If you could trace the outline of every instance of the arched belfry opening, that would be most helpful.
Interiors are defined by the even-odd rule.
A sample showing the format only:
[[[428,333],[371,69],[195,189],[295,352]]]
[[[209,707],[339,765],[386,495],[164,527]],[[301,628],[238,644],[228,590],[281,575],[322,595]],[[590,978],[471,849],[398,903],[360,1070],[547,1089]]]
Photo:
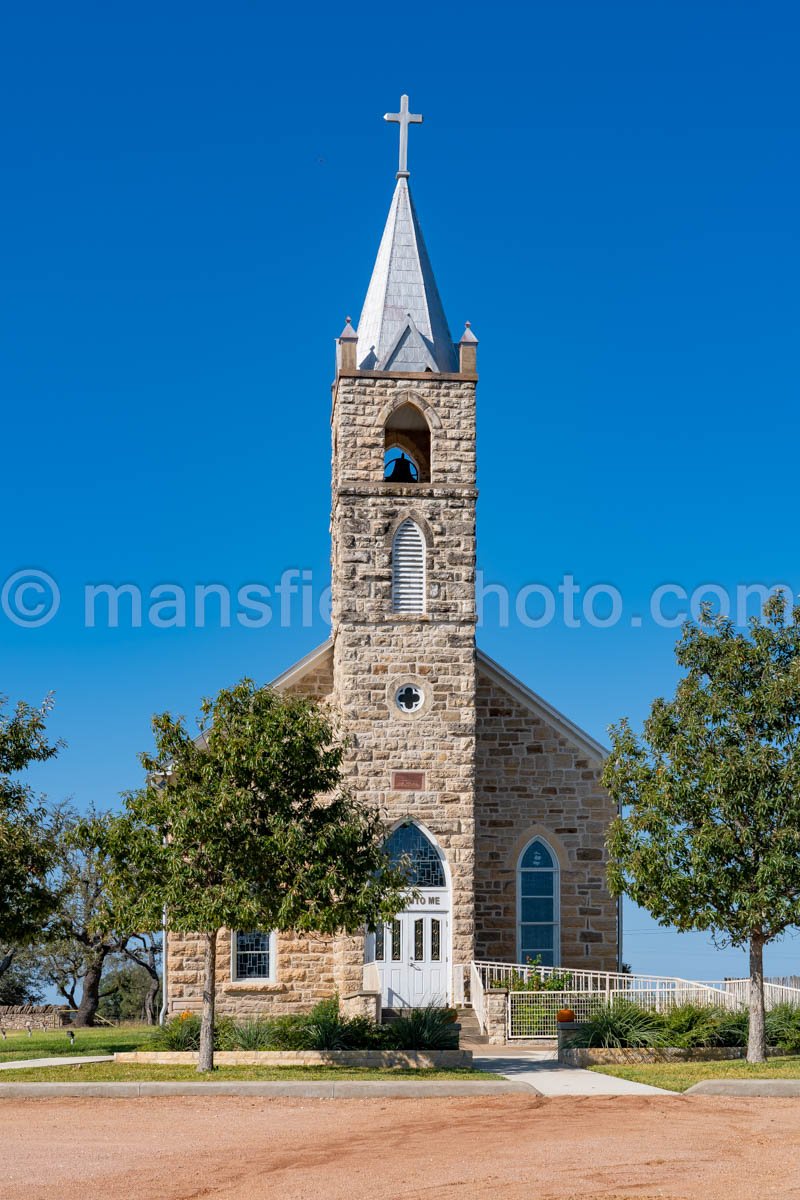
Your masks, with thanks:
[[[392,411],[387,420],[384,429],[384,477],[388,482],[426,483],[431,481],[431,433],[426,417],[416,405],[407,401]]]

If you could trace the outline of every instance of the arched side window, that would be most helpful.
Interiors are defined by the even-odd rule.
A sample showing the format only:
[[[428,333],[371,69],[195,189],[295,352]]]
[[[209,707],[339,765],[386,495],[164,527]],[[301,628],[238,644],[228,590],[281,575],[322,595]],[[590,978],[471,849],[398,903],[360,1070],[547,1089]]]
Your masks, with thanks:
[[[406,865],[409,885],[424,888],[443,888],[447,887],[443,862],[437,848],[416,824],[410,822],[396,828],[386,842],[385,849],[393,866]]]
[[[409,518],[402,522],[395,532],[392,545],[392,611],[398,613],[423,613],[425,609],[425,557],[426,549],[424,536],[418,525]]]
[[[542,966],[558,966],[560,959],[560,888],[558,860],[553,852],[541,838],[537,837],[530,842],[521,855],[518,867],[518,962],[523,963],[539,959]]]

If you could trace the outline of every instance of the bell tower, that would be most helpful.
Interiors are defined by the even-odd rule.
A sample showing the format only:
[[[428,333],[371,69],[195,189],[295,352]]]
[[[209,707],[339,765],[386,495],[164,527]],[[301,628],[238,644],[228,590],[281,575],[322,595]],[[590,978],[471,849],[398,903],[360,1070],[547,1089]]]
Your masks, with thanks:
[[[332,417],[332,624],[335,701],[349,745],[346,768],[349,787],[379,808],[389,827],[416,825],[441,856],[447,890],[431,900],[444,915],[434,934],[442,965],[447,954],[449,991],[453,965],[468,964],[473,956],[476,731],[475,602],[476,339],[468,324],[457,346],[452,340],[409,187],[407,156],[408,126],[423,119],[409,112],[405,95],[398,112],[385,117],[400,125],[400,158],[394,193],[357,330],[349,319],[337,341]],[[361,989],[365,939],[347,938],[336,944],[336,977],[340,995]],[[402,962],[414,960],[414,946],[397,943]]]

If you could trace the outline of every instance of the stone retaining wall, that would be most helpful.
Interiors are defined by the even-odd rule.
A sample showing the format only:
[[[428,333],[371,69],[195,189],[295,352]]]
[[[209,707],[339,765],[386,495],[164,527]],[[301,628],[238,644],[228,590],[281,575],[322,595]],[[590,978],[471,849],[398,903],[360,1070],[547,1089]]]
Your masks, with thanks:
[[[472,1067],[472,1051],[462,1050],[418,1051],[386,1050],[332,1050],[328,1051],[214,1051],[215,1065],[251,1065],[288,1067],[293,1066],[338,1066],[384,1068],[407,1068],[424,1069]],[[135,1051],[131,1052],[119,1052],[114,1055],[115,1062],[124,1063],[178,1065],[197,1065],[198,1052],[162,1051]]]
[[[568,1066],[581,1068],[596,1065],[624,1065],[649,1064],[665,1062],[689,1062],[720,1061],[742,1059],[747,1055],[744,1047],[716,1047],[686,1048],[669,1047],[661,1048],[560,1048],[558,1056],[559,1062]],[[769,1054],[775,1054],[776,1050],[770,1049]]]
[[[69,1012],[60,1006],[50,1005],[17,1005],[13,1006],[0,1006],[0,1029],[11,1030],[25,1030],[29,1027],[37,1031],[57,1029],[69,1022]]]

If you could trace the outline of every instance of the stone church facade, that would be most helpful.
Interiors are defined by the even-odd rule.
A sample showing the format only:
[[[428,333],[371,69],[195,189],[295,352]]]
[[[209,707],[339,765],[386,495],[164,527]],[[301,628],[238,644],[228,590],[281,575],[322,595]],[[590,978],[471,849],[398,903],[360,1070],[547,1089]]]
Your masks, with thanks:
[[[606,886],[604,837],[615,808],[600,782],[603,748],[476,647],[476,429],[477,341],[468,325],[458,345],[452,342],[411,195],[401,148],[401,170],[357,331],[348,322],[338,340],[332,411],[332,638],[274,681],[276,689],[308,696],[331,706],[349,746],[345,770],[348,787],[382,812],[392,854],[410,861],[421,899],[384,928],[355,937],[302,937],[258,931],[224,933],[218,947],[218,1012],[244,1015],[301,1012],[335,991],[344,999],[379,993],[382,1007],[399,1008],[458,999],[463,969],[474,960],[616,970],[618,963],[618,916]],[[167,946],[166,993],[170,1013],[200,1007],[203,953],[198,938],[170,933]]]

